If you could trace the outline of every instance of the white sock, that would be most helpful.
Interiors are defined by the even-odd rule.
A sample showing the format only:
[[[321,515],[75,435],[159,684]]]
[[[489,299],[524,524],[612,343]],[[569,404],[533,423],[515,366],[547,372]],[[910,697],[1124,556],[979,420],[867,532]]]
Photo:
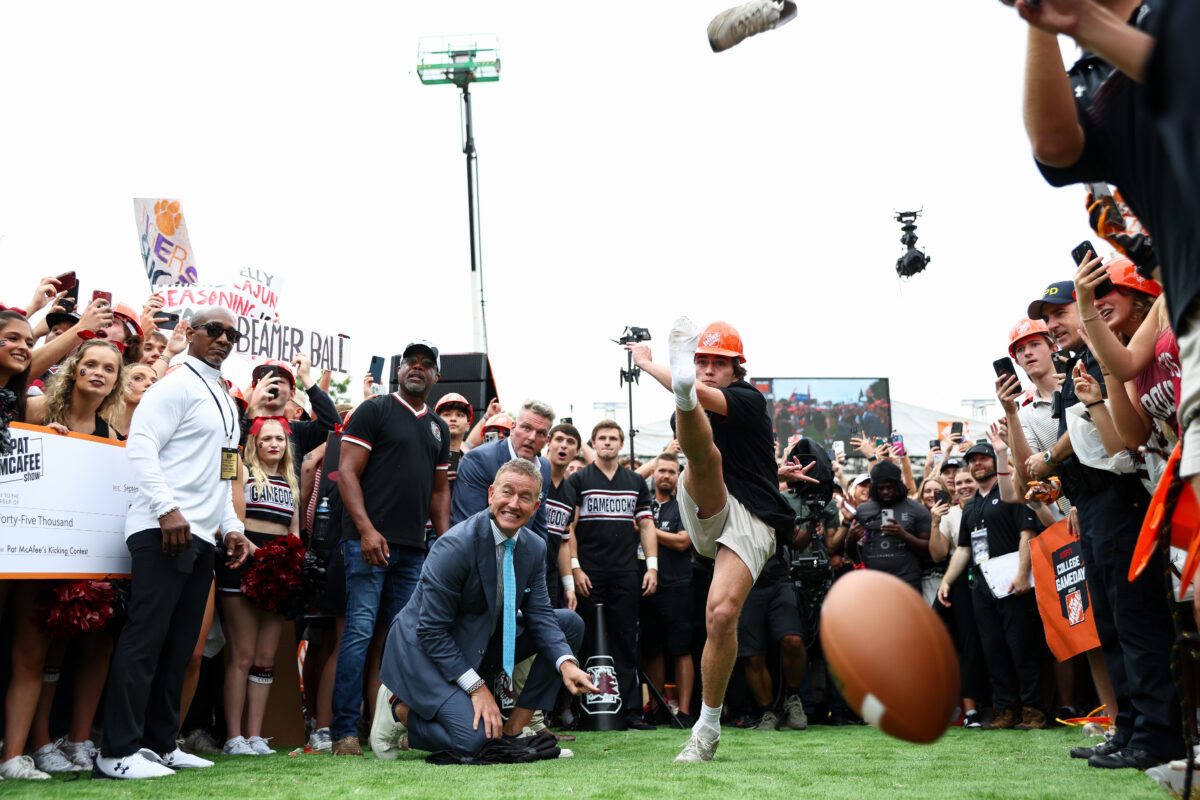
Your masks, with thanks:
[[[704,726],[719,735],[721,728],[720,721],[720,717],[722,706],[710,707],[702,702],[701,709],[699,718],[693,728],[694,732],[701,733],[700,726]]]
[[[698,403],[698,399],[694,384],[696,379],[694,356],[698,345],[699,331],[695,324],[687,317],[680,317],[674,323],[669,334],[668,346],[669,362],[673,388],[677,408],[684,411],[689,411],[695,408]]]

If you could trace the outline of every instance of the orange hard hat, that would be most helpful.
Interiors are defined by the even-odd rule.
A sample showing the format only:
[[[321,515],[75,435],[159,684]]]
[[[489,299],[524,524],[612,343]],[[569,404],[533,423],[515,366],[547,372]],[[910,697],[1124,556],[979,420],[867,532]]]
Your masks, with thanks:
[[[1053,350],[1053,340],[1048,330],[1047,324],[1041,320],[1025,319],[1017,321],[1010,329],[1008,340],[1008,353],[1015,358],[1015,347],[1022,340],[1038,335],[1045,336]]]
[[[484,427],[484,432],[500,429],[511,433],[513,426],[513,420],[507,413],[499,413],[488,419]]]
[[[1123,257],[1116,257],[1105,264],[1108,277],[1115,286],[1126,288],[1143,293],[1156,298],[1162,293],[1162,286],[1156,281],[1144,278],[1138,274],[1136,266],[1130,259]]]
[[[473,422],[473,408],[464,396],[453,392],[445,395],[438,400],[435,406],[435,412],[440,414],[443,408],[449,406],[462,406],[468,417],[468,423]]]
[[[702,354],[724,356],[738,359],[739,363],[744,363],[743,344],[740,335],[734,327],[723,321],[716,321],[707,326],[699,336],[699,345],[696,352]]]
[[[122,321],[126,324],[130,334],[139,336],[143,335],[138,312],[132,307],[125,303],[117,303],[113,308],[113,313],[115,317],[120,317]]]

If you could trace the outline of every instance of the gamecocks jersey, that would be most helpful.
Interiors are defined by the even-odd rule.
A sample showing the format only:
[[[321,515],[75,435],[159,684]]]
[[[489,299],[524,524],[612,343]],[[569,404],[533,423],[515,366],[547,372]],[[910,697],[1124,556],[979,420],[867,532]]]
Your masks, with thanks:
[[[587,572],[637,572],[637,550],[640,540],[636,520],[652,519],[650,494],[645,480],[627,468],[619,466],[611,482],[596,465],[592,464],[574,473],[566,481],[578,495],[575,533],[580,568]]]

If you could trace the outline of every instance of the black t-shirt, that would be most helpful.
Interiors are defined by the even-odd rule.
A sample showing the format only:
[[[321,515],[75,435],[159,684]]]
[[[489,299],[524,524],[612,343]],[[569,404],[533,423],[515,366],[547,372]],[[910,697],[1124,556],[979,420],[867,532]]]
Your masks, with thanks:
[[[577,500],[577,493],[566,478],[557,486],[551,481],[546,484],[544,505],[548,533],[547,550],[547,567],[548,577],[554,577],[557,585],[557,560],[560,547],[568,541],[570,536],[570,525],[574,517]]]
[[[1200,290],[1200,238],[1187,213],[1183,195],[1155,128],[1148,89],[1113,70],[1098,87],[1089,92],[1075,85],[1077,116],[1085,134],[1085,147],[1078,161],[1069,167],[1056,168],[1038,164],[1043,175],[1051,185],[1061,186],[1088,181],[1106,181],[1119,187],[1124,198],[1151,234],[1162,272],[1172,325],[1178,334],[1182,332],[1183,312]],[[1155,16],[1147,3],[1134,12],[1131,22],[1144,31],[1153,23]]]
[[[372,523],[389,543],[420,549],[426,548],[425,523],[429,516],[435,472],[449,467],[449,430],[445,422],[427,407],[416,413],[395,393],[389,396],[370,399],[358,407],[343,432],[342,447],[362,446],[370,451],[360,482],[366,511]],[[361,535],[349,513],[343,515],[343,538],[357,540]]]
[[[789,544],[793,538],[794,516],[791,508],[778,489],[778,467],[776,463],[772,423],[765,396],[743,379],[721,389],[727,404],[727,416],[707,412],[713,431],[714,442],[721,454],[726,490],[754,515],[775,530],[780,543]],[[675,418],[672,414],[671,425],[675,429]]]
[[[690,548],[681,552],[660,543],[658,549],[658,582],[660,586],[688,586],[691,582],[692,572]],[[664,503],[652,500],[652,510],[656,528],[665,532],[676,533],[683,528],[677,499],[673,497]]]
[[[637,552],[640,541],[637,520],[652,519],[650,494],[645,480],[629,469],[619,466],[611,482],[595,463],[576,471],[566,481],[577,494],[576,548],[581,569],[587,573],[637,572],[638,568]]]
[[[973,540],[972,532],[986,528],[986,539],[987,557],[991,558],[1017,551],[1019,547],[1021,531],[1029,529],[1040,533],[1042,527],[1033,512],[1024,504],[1007,503],[1001,500],[998,482],[986,496],[978,492],[964,506],[959,529],[958,547],[972,547],[972,562],[978,564],[977,554],[983,542]]]
[[[887,572],[915,585],[919,584],[923,572],[919,554],[911,549],[903,538],[882,532],[883,508],[891,509],[898,524],[910,535],[916,535],[920,532],[929,532],[931,527],[931,514],[921,503],[909,498],[904,498],[885,506],[874,500],[868,500],[857,507],[856,518],[867,530],[867,535],[859,546],[862,561],[869,568]]]

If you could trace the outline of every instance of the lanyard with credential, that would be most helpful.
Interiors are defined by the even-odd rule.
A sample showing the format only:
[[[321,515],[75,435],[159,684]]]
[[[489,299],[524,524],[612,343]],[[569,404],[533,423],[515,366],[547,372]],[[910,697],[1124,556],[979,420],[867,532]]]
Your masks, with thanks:
[[[233,441],[233,434],[236,429],[237,419],[231,407],[229,428],[226,427],[224,407],[208,384],[191,364],[185,364],[202,383],[218,407],[222,422],[222,430],[228,447],[221,447],[220,472],[220,480],[233,480],[237,475],[238,470],[237,449]]]

